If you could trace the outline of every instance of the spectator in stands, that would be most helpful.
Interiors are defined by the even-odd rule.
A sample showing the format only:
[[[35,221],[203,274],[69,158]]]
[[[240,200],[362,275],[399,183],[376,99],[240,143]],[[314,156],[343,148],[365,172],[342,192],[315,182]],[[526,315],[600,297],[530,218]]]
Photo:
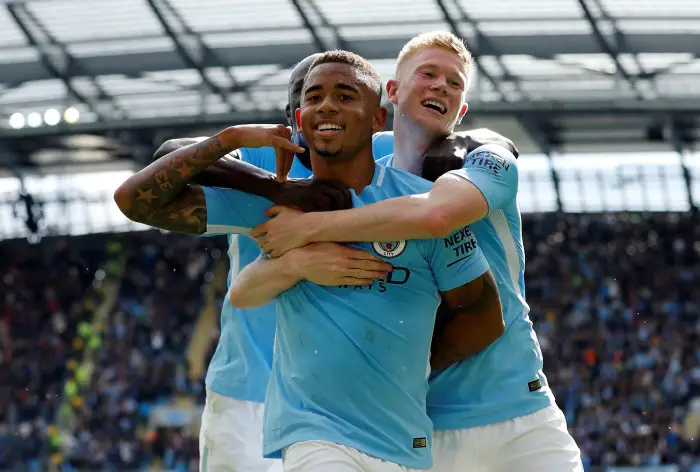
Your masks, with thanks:
[[[590,471],[603,466],[678,464],[682,471],[700,471],[700,437],[685,424],[693,398],[700,398],[700,221],[692,215],[663,214],[580,215],[524,215],[523,229],[528,262],[527,283],[532,316],[543,350],[548,377]],[[148,424],[154,410],[179,395],[203,401],[203,379],[189,379],[186,352],[211,274],[211,266],[226,241],[146,232],[125,236],[124,244],[128,259],[118,301],[110,315],[92,375],[75,403],[75,426],[70,437],[63,438],[64,461],[76,468],[101,469],[109,465],[128,471],[155,460],[168,470],[197,471],[197,430],[180,425],[157,427]],[[101,298],[92,284],[105,259],[104,242],[87,246],[84,238],[46,240],[34,248],[20,242],[2,243],[0,251],[0,469],[28,471],[47,453],[47,426],[54,422],[62,398],[66,374],[77,368],[80,349],[79,325],[90,319]],[[213,346],[219,333],[211,333]]]

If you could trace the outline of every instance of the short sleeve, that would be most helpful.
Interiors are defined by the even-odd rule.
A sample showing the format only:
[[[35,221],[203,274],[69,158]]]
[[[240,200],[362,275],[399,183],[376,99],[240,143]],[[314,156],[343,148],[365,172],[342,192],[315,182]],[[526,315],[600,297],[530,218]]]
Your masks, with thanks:
[[[244,148],[239,148],[240,159],[245,162],[260,168],[271,172],[275,172],[276,161],[275,152],[273,147],[251,148]]]
[[[469,181],[477,187],[487,200],[489,214],[495,210],[502,209],[516,198],[518,189],[518,172],[516,160],[512,153],[500,145],[492,144],[486,144],[476,149],[467,155],[462,168],[449,172]]]
[[[203,234],[209,236],[219,234],[249,234],[254,227],[268,220],[263,213],[274,204],[271,201],[261,197],[230,189],[203,187],[207,210],[207,231]]]
[[[381,132],[373,134],[372,143],[373,154],[375,161],[394,153],[393,152],[393,132]]]
[[[468,225],[444,238],[426,241],[431,245],[431,249],[429,263],[440,291],[444,292],[464,285],[479,277],[488,271],[489,265],[479,245],[476,237]]]

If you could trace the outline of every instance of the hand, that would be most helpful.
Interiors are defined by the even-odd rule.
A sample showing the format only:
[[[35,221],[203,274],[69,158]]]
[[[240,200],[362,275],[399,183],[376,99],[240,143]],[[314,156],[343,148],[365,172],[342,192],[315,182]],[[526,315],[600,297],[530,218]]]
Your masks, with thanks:
[[[344,184],[334,181],[322,181],[311,179],[292,179],[283,183],[279,195],[275,203],[280,205],[298,209],[306,212],[319,211],[329,211],[347,209],[352,208],[352,198],[348,189]]]
[[[307,213],[281,206],[274,206],[265,211],[265,216],[272,218],[272,219],[254,228],[250,236],[256,240],[263,253],[275,257],[280,257],[292,249],[302,247],[312,242],[309,237],[310,233],[309,229],[313,226],[313,219],[318,215],[314,213]]]
[[[275,148],[276,158],[276,166],[278,170],[278,181],[286,181],[295,153],[299,153],[304,152],[304,148],[300,147],[291,140],[292,132],[291,128],[283,125],[271,125],[259,124],[257,125],[244,125],[234,126],[226,130],[226,134],[233,142],[233,147],[238,148],[242,147],[255,148],[270,146]]]
[[[484,144],[497,144],[502,146],[518,157],[518,150],[510,139],[488,129],[483,128],[474,130],[453,133],[442,140],[432,145],[424,155],[423,171],[422,176],[428,180],[434,181],[448,171],[458,169],[463,166],[466,155]]]
[[[385,279],[392,269],[390,264],[361,249],[351,248],[340,244],[323,242],[325,243],[315,243],[296,249],[291,250],[284,258],[289,258],[295,274],[299,279],[303,279],[318,285],[329,286],[352,285],[371,285],[376,279]]]

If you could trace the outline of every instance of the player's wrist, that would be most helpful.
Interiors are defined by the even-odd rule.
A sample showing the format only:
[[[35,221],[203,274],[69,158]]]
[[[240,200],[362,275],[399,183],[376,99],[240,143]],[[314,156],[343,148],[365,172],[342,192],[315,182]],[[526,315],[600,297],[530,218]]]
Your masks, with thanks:
[[[304,278],[303,270],[304,264],[299,260],[300,252],[298,249],[293,249],[278,258],[281,266],[279,268],[281,276],[292,282],[296,283]]]
[[[308,244],[320,242],[332,241],[327,238],[326,217],[325,219],[326,213],[319,212],[305,213],[303,216],[306,220],[302,226],[305,230],[301,236],[303,244]]]
[[[221,131],[214,136],[222,147],[227,149],[229,152],[241,147],[241,129],[235,126],[231,126]]]

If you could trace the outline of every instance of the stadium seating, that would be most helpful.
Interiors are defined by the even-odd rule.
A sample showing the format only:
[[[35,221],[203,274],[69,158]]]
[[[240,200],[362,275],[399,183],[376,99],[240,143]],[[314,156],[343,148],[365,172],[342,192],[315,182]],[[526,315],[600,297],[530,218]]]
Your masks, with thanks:
[[[197,431],[190,421],[154,421],[158,408],[186,411],[203,401],[203,379],[188,376],[188,344],[212,281],[214,263],[224,259],[223,238],[197,238],[146,232],[121,236],[124,258],[118,299],[108,314],[90,376],[71,400],[75,427],[56,444],[49,442],[60,402],[65,400],[64,384],[78,366],[83,339],[79,325],[89,319],[104,297],[96,282],[107,258],[106,241],[114,236],[44,240],[38,247],[19,242],[3,243],[0,262],[2,364],[0,370],[0,470],[31,470],[33,458],[42,457],[70,465],[72,470],[101,470],[108,464],[120,471],[135,470],[147,463],[158,462],[165,470],[197,471]],[[697,414],[689,411],[700,390],[700,220],[694,216],[671,214],[568,215],[552,214],[526,215],[523,230],[526,247],[528,299],[545,358],[545,372],[581,448],[588,470],[606,470],[599,467],[674,464],[687,471],[700,455]],[[206,358],[210,358],[218,332],[214,330]]]

